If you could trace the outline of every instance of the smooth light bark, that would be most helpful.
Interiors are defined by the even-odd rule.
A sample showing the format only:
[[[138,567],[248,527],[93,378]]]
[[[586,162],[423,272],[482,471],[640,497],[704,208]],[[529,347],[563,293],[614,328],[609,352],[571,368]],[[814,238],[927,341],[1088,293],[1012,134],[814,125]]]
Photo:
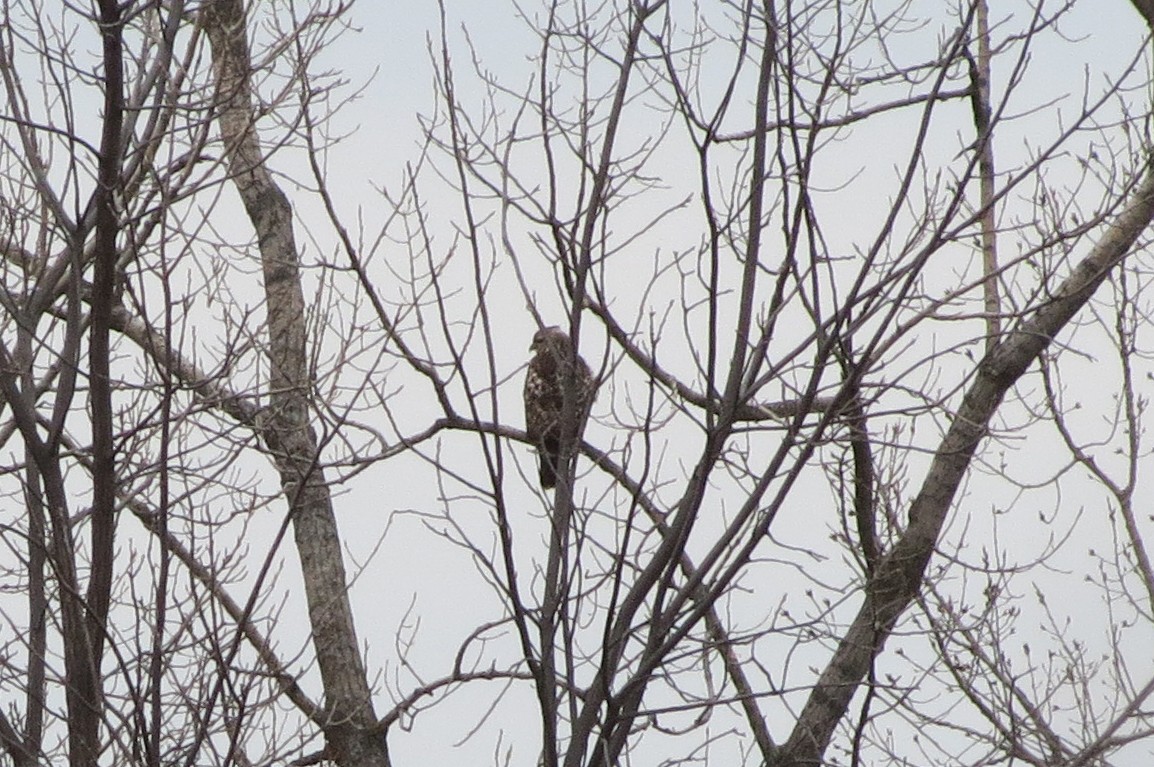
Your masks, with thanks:
[[[789,767],[820,764],[838,724],[845,717],[851,701],[898,620],[922,589],[922,580],[962,480],[995,412],[1006,394],[1114,269],[1131,251],[1133,244],[1154,219],[1154,171],[1148,165],[1140,184],[1133,188],[1121,213],[1045,305],[1023,321],[984,357],[909,511],[909,526],[897,544],[883,556],[867,585],[863,605],[808,698],[788,740],[772,763],[773,767]]]
[[[211,44],[219,108],[217,120],[228,157],[230,174],[258,237],[266,300],[269,366],[268,407],[262,418],[262,435],[274,455],[291,516],[302,571],[315,651],[324,689],[326,757],[343,767],[380,766],[388,763],[385,741],[376,726],[376,718],[354,627],[339,534],[324,471],[319,464],[317,436],[310,425],[310,372],[298,251],[294,240],[292,206],[269,172],[254,124],[252,65],[244,9],[240,0],[215,0],[205,7],[202,22]]]

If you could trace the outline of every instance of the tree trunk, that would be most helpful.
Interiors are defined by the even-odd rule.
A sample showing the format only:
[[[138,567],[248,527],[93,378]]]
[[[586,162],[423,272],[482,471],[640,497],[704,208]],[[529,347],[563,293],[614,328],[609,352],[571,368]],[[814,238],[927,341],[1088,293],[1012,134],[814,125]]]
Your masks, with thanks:
[[[788,741],[773,763],[774,767],[796,767],[819,764],[839,722],[843,720],[851,700],[902,613],[921,591],[922,579],[955,496],[990,420],[1008,391],[1074,315],[1083,307],[1112,269],[1127,256],[1136,240],[1154,218],[1154,169],[1147,167],[1141,183],[1134,187],[1122,212],[1088,255],[1058,289],[1050,301],[995,346],[980,363],[977,374],[937,452],[919,492],[910,507],[908,528],[893,549],[881,559],[867,586],[865,602],[810,695]]]
[[[232,178],[258,237],[266,299],[270,375],[268,407],[262,423],[262,435],[274,455],[290,511],[302,571],[315,651],[324,689],[326,714],[326,756],[343,767],[378,766],[388,764],[384,739],[378,730],[347,594],[347,580],[330,492],[318,460],[317,438],[309,423],[311,381],[309,369],[298,253],[294,242],[291,205],[265,165],[254,123],[251,76],[252,68],[244,10],[240,0],[214,0],[205,7],[202,22],[211,44],[218,100],[218,120]]]

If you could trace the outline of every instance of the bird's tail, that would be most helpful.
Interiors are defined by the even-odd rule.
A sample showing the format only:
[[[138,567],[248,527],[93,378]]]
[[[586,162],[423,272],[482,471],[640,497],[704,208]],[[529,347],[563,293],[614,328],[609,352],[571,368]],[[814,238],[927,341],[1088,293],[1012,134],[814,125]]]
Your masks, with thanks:
[[[555,487],[557,479],[557,465],[559,458],[559,445],[556,439],[546,439],[539,450],[539,480],[542,488],[547,490]]]

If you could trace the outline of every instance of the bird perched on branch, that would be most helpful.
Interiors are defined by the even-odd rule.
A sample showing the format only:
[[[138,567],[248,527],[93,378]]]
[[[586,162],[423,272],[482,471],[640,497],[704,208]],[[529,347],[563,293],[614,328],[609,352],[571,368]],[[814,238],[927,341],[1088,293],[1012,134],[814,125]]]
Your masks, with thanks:
[[[560,465],[560,450],[563,434],[575,442],[581,437],[597,387],[588,366],[574,350],[569,336],[557,326],[543,328],[535,334],[530,349],[535,355],[529,363],[525,381],[524,396],[527,436],[537,447],[539,455],[539,480],[544,490],[555,487]],[[568,428],[563,430],[563,422],[568,416]],[[571,398],[568,409],[565,397]]]

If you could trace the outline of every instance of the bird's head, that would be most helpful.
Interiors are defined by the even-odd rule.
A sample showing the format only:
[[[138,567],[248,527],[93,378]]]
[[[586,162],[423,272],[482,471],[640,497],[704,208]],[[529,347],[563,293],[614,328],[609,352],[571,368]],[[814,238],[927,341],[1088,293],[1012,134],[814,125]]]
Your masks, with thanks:
[[[536,353],[547,351],[557,354],[564,354],[569,346],[569,337],[559,326],[550,326],[538,330],[534,336],[529,350]]]

